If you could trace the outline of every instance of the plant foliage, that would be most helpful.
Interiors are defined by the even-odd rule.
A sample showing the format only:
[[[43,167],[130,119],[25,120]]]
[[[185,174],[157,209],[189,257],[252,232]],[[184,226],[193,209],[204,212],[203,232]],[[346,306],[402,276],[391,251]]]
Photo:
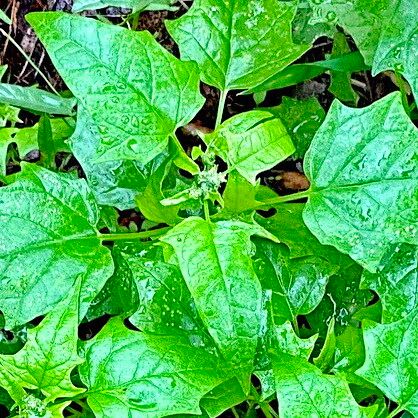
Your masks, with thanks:
[[[181,60],[163,48],[149,32],[133,30],[69,13],[40,11],[26,16],[71,93],[60,96],[36,88],[0,84],[0,245],[0,304],[2,328],[0,343],[0,403],[9,416],[36,417],[84,416],[150,418],[200,416],[214,418],[231,409],[235,417],[301,418],[340,417],[418,417],[418,316],[417,269],[418,221],[418,131],[411,118],[415,106],[403,88],[360,108],[347,107],[360,102],[351,82],[352,74],[371,67],[373,74],[391,69],[408,80],[416,97],[416,51],[418,44],[416,9],[405,1],[361,1],[195,0],[189,11],[165,25],[180,49]],[[231,89],[258,93],[299,83],[327,71],[332,75],[331,93],[336,97],[326,112],[316,98],[283,97],[281,104],[253,109],[224,119],[226,98]],[[301,162],[310,186],[296,194],[279,194],[262,183],[266,172],[291,159]],[[180,129],[191,122],[205,103],[200,89],[201,81],[219,90],[219,106],[213,131],[196,128],[192,145],[186,149]],[[176,9],[173,1],[78,1],[74,2],[74,12],[113,5],[142,10]],[[324,34],[335,39],[331,56],[318,63],[291,64],[312,47],[312,40]],[[140,228],[120,225],[118,214],[127,208],[141,216]],[[21,127],[20,107],[41,117],[34,126]],[[39,161],[31,163],[20,161],[31,151],[39,151]],[[76,169],[68,169],[62,156],[75,157]],[[341,30],[351,34],[358,50],[351,50],[353,44]]]

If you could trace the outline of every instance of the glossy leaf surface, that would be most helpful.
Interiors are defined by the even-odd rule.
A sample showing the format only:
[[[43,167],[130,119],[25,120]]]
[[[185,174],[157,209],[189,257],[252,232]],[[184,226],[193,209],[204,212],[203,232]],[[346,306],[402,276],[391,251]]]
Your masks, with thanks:
[[[74,285],[78,276],[82,277],[81,304],[81,317],[85,314],[88,304],[101,288],[114,269],[109,250],[102,246],[97,234],[96,226],[99,214],[97,206],[84,180],[76,180],[67,174],[56,174],[36,166],[26,164],[17,182],[0,189],[0,219],[2,223],[0,246],[0,279],[1,309],[5,316],[8,328],[24,323],[51,310],[57,303],[63,299]],[[13,235],[13,240],[8,239]]]
[[[305,169],[311,184],[309,199],[304,212],[304,220],[311,230],[323,244],[331,244],[341,251],[346,253],[371,271],[375,271],[386,252],[391,250],[397,243],[418,244],[418,226],[416,214],[418,210],[418,131],[405,114],[399,93],[393,93],[364,109],[352,109],[344,106],[338,102],[334,102],[323,125],[317,133],[306,156]]]
[[[295,2],[286,3],[273,0],[227,0],[197,0],[186,14],[179,19],[165,24],[174,39],[179,45],[182,59],[197,61],[202,71],[202,79],[205,83],[215,86],[221,90],[242,89],[250,88],[259,84],[294,61],[308,49],[308,45],[297,45],[293,43],[290,29],[292,20],[296,10]]]

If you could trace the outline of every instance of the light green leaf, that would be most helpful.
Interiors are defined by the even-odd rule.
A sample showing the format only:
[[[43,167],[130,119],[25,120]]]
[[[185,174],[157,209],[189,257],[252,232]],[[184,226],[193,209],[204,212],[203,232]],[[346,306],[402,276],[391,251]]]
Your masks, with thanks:
[[[294,158],[299,159],[303,158],[315,134],[319,128],[325,117],[325,112],[316,98],[311,98],[304,100],[299,100],[284,96],[280,105],[276,107],[262,109],[268,111],[281,120],[286,129],[289,134],[296,149],[295,153],[293,154]]]
[[[76,102],[74,98],[64,98],[48,92],[32,87],[23,87],[15,85],[0,83],[0,102],[37,112],[52,114],[67,115],[72,115],[74,106]]]
[[[0,308],[5,315],[7,328],[13,328],[49,311],[58,303],[65,298],[78,278],[82,278],[80,317],[85,315],[88,305],[103,286],[113,270],[113,265],[109,250],[102,246],[96,227],[99,217],[99,212],[94,200],[84,180],[75,180],[72,176],[64,174],[56,174],[35,165],[24,164],[17,181],[6,187],[0,188],[0,221],[2,225],[0,232]]]
[[[245,375],[249,376],[257,344],[261,311],[261,286],[253,269],[251,257],[251,235],[261,232],[253,225],[237,221],[223,221],[212,223],[199,218],[192,217],[187,219],[166,234],[161,240],[173,247],[184,279],[193,298],[200,317],[225,358]]]
[[[294,151],[294,147],[286,130],[280,120],[275,118],[268,112],[256,110],[240,114],[229,119],[225,122],[214,132],[205,136],[205,141],[209,148],[213,148],[224,160],[228,162],[230,170],[235,169],[246,179],[254,185],[256,177],[260,172],[265,171],[273,167],[291,155]]]
[[[257,258],[256,271],[264,290],[272,293],[272,311],[274,323],[278,325],[288,321],[295,321],[298,315],[307,314],[315,309],[324,296],[327,283],[329,279],[338,269],[319,257],[308,257],[296,259],[290,259],[288,249],[283,245],[264,240],[257,239],[256,243],[257,249]]]
[[[0,103],[0,128],[6,126],[9,121],[13,127],[15,123],[20,123],[22,122],[19,118],[20,109],[14,107],[7,104]]]
[[[3,10],[0,9],[0,20],[7,24],[7,25],[11,25],[12,23],[10,19]]]
[[[174,11],[176,8],[170,6],[176,2],[175,0],[75,0],[72,9],[73,13],[78,13],[87,10],[94,10],[109,7],[119,7],[124,8],[133,9],[133,12],[138,11],[143,11],[170,10]]]
[[[204,100],[199,91],[199,76],[196,64],[181,62],[158,44],[152,35],[146,31],[136,32],[83,17],[57,12],[44,12],[27,14],[28,20],[45,46],[56,68],[77,99],[82,110],[78,116],[78,123],[83,127],[89,127],[91,138],[97,145],[89,157],[94,162],[135,160],[145,164],[162,152],[167,146],[169,137],[179,127],[189,122],[203,104]],[[74,136],[72,142],[84,141]]]
[[[272,356],[273,369],[276,383],[276,388],[279,405],[279,414],[281,418],[307,417],[318,418],[339,417],[362,418],[375,416],[376,407],[362,408],[357,404],[350,391],[348,384],[342,379],[336,376],[322,374],[320,370],[300,357],[295,357],[282,353]]]
[[[82,393],[84,389],[75,387],[71,381],[70,374],[75,367],[83,362],[77,353],[77,349],[79,316],[80,280],[78,280],[64,301],[57,305],[36,328],[28,330],[28,338],[24,347],[17,353],[13,355],[0,355],[0,374],[6,382],[5,387],[10,390],[10,394],[20,407],[24,407],[25,397],[16,397],[16,387],[27,390],[37,390],[45,396],[44,405],[54,401],[60,397],[68,398]],[[13,378],[13,383],[10,383],[10,378]],[[27,393],[23,391],[19,394]]]
[[[381,270],[373,274],[365,271],[362,278],[361,287],[365,289],[372,289],[378,293],[383,305],[383,323],[389,323],[401,319],[418,307],[417,269],[418,257],[418,250],[416,246],[404,245],[395,248],[394,252],[390,254],[389,259],[385,261],[385,267]]]
[[[418,210],[418,131],[409,119],[404,110],[399,93],[393,93],[364,109],[351,109],[336,101],[332,105],[325,121],[317,133],[306,156],[305,171],[311,183],[311,189],[306,193],[309,198],[303,214],[304,221],[321,243],[333,245],[339,250],[346,253],[370,271],[376,271],[385,253],[393,249],[397,243],[418,244],[418,219],[416,215]]]
[[[7,152],[10,144],[16,143],[19,154],[21,159],[30,152],[39,148],[38,140],[39,122],[33,126],[19,129],[15,128],[4,128],[0,129],[0,176],[6,176],[6,167],[8,160],[8,156]],[[53,140],[55,149],[58,152],[70,152],[68,146],[65,142],[71,135],[73,132],[73,128],[70,119],[55,118],[50,120]]]
[[[85,350],[85,363],[80,366],[80,377],[88,388],[87,397],[88,403],[96,415],[102,418],[129,416],[133,418],[158,418],[176,414],[200,414],[199,401],[205,394],[225,380],[227,375],[224,370],[222,361],[214,355],[207,352],[204,347],[192,346],[187,338],[167,335],[162,336],[130,331],[125,327],[120,319],[116,318],[110,321],[93,340],[86,343]]]
[[[275,0],[227,0],[196,0],[189,11],[179,19],[165,23],[171,35],[179,45],[181,54],[183,59],[197,61],[202,71],[202,80],[206,83],[216,87],[223,91],[234,89],[243,89],[256,86],[297,59],[308,49],[310,45],[295,45],[292,40],[291,33],[291,23],[296,10],[296,2],[279,2]]]
[[[388,398],[398,403],[401,410],[407,410],[415,416],[418,412],[418,310],[414,310],[401,320],[388,324],[378,324],[368,321],[363,321],[365,348],[366,346],[366,360],[364,364],[356,373],[381,389]]]

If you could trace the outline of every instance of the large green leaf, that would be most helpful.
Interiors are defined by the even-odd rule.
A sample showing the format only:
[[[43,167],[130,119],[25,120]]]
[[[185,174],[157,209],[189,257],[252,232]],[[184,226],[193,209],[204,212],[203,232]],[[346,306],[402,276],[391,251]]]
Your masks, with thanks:
[[[135,418],[158,418],[176,414],[200,414],[199,401],[207,392],[220,384],[227,376],[223,362],[216,356],[211,354],[198,344],[191,345],[189,339],[178,335],[154,335],[130,331],[125,327],[120,319],[116,318],[110,321],[93,340],[86,343],[85,350],[85,362],[80,368],[80,376],[88,388],[87,397],[90,406],[96,415],[102,418],[110,418],[128,416]]]
[[[200,317],[225,358],[235,367],[241,368],[244,375],[250,372],[257,344],[261,314],[261,287],[252,265],[250,236],[261,232],[253,225],[237,221],[222,221],[215,223],[191,216],[166,234],[161,240],[173,246],[179,265]]]
[[[362,408],[356,402],[351,393],[347,382],[338,376],[326,375],[313,365],[301,358],[288,355],[282,353],[278,353],[272,357],[273,368],[276,384],[277,395],[279,402],[279,413],[281,418],[308,417],[317,418],[340,417],[374,417],[376,408]]]
[[[309,199],[304,212],[304,220],[309,228],[323,244],[333,245],[341,251],[348,254],[370,271],[375,271],[380,264],[382,257],[398,243],[418,244],[418,131],[403,110],[400,93],[394,93],[363,109],[351,109],[336,101],[332,105],[324,123],[317,133],[306,156],[305,171],[311,183],[311,187],[307,194]]]
[[[361,283],[362,288],[375,290],[379,295],[383,305],[382,320],[386,323],[393,322],[403,318],[410,312],[418,307],[417,269],[418,257],[418,250],[416,246],[404,245],[395,248],[395,252],[391,253],[389,259],[385,262],[385,266],[382,270],[375,273],[364,271]]]
[[[296,2],[279,2],[275,0],[196,0],[190,10],[178,20],[166,22],[166,26],[174,39],[179,45],[181,53],[183,59],[197,61],[202,71],[202,80],[207,83],[216,87],[223,91],[234,89],[241,89],[250,88],[259,84],[294,61],[308,49],[309,45],[295,45],[292,40],[291,33],[291,22],[296,10]]]
[[[407,410],[415,416],[418,415],[418,312],[416,308],[404,318],[390,324],[379,324],[369,321],[364,321],[364,339],[366,350],[366,360],[364,365],[356,372],[361,376],[380,388],[388,398],[398,403],[400,410]]]
[[[0,219],[2,226],[0,230],[0,307],[6,318],[6,323],[9,328],[26,322],[49,311],[60,301],[66,297],[78,277],[82,277],[81,304],[81,317],[85,314],[89,303],[103,286],[114,269],[110,253],[101,243],[96,227],[99,217],[98,208],[84,180],[75,180],[72,176],[65,174],[56,174],[35,165],[24,164],[22,172],[15,183],[0,189]]]
[[[77,335],[79,316],[80,280],[78,280],[70,291],[66,299],[56,306],[36,328],[28,330],[28,338],[24,347],[14,355],[0,355],[0,375],[4,386],[20,407],[24,409],[26,396],[21,395],[32,393],[25,390],[39,391],[45,398],[40,397],[46,405],[60,397],[71,397],[79,394],[85,390],[75,387],[70,378],[71,371],[83,361],[77,354]]]
[[[199,75],[195,63],[182,63],[159,45],[151,34],[145,31],[137,32],[102,23],[98,21],[64,13],[45,12],[28,14],[27,18],[46,48],[55,66],[79,102],[79,106],[84,109],[78,116],[78,121],[83,127],[90,126],[91,141],[95,141],[97,145],[90,157],[96,162],[127,160],[136,160],[144,164],[152,160],[167,146],[169,137],[179,127],[189,122],[204,103],[198,87]],[[76,136],[72,142],[79,141]]]
[[[272,313],[274,317],[273,322],[278,325],[288,321],[296,321],[297,315],[307,314],[315,309],[324,296],[329,277],[338,270],[325,260],[314,256],[295,259],[290,259],[288,249],[283,245],[261,239],[256,241],[258,262],[256,271],[264,290],[272,293]]]
[[[325,118],[325,112],[316,98],[312,98],[304,100],[293,99],[285,96],[279,106],[262,109],[270,112],[282,121],[288,132],[296,149],[293,157],[298,159],[303,158],[316,132]]]
[[[209,149],[213,148],[218,155],[228,162],[230,170],[235,169],[246,179],[253,184],[255,184],[257,174],[273,167],[291,155],[295,149],[285,127],[279,119],[275,118],[268,112],[258,110],[240,114],[227,120],[212,133],[205,137],[205,141]]]

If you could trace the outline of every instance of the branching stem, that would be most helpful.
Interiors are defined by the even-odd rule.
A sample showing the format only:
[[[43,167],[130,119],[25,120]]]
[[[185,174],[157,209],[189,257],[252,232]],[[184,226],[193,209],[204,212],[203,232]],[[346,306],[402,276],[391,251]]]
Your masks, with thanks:
[[[309,190],[308,190],[300,192],[289,195],[284,196],[280,196],[276,198],[270,199],[263,202],[263,206],[275,206],[273,205],[289,202],[298,200],[309,197],[311,193],[311,191]]]

